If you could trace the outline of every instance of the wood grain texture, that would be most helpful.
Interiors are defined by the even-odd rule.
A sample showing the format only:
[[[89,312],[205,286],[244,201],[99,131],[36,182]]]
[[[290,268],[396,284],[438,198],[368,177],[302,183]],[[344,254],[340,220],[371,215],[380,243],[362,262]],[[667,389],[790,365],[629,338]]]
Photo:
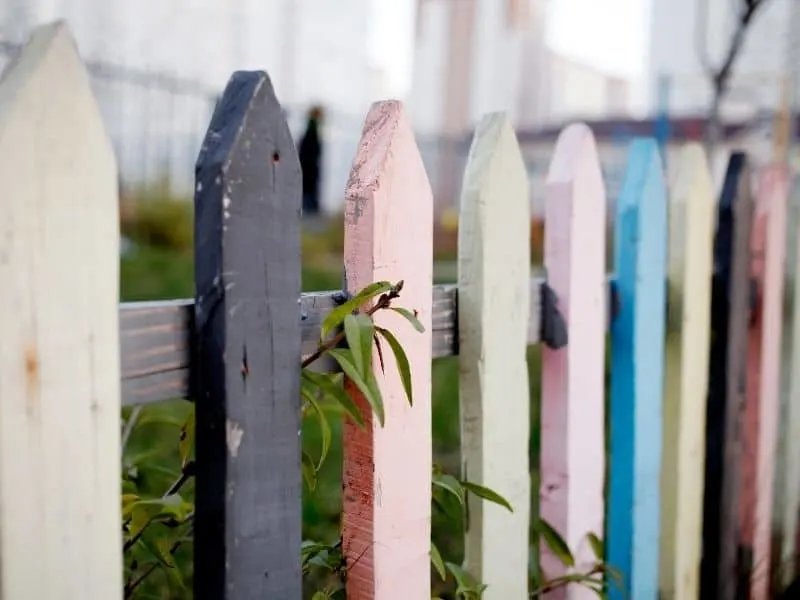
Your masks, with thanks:
[[[579,570],[596,561],[586,536],[591,532],[603,538],[605,453],[604,430],[604,395],[606,295],[605,290],[605,255],[606,197],[594,139],[587,125],[577,124],[568,127],[560,134],[547,177],[545,220],[545,264],[550,285],[559,299],[559,307],[567,322],[569,341],[567,347],[557,350],[542,348],[541,454],[540,515],[561,534],[575,555]],[[541,543],[544,576],[552,577],[564,572],[561,562]],[[578,584],[549,593],[552,598],[591,598],[594,594]]]
[[[755,600],[767,600],[771,590],[771,547],[776,456],[780,405],[780,380],[782,319],[783,313],[788,187],[788,175],[783,165],[771,165],[761,170],[758,183],[757,212],[764,216],[764,253],[756,265],[758,278],[761,284],[757,308],[761,325],[760,354],[760,383],[758,391],[758,440],[755,449],[755,480],[752,487],[757,492],[753,514],[753,572],[750,582],[750,599]]]
[[[301,190],[300,170],[291,135],[265,72],[234,72],[215,111],[197,161],[195,204],[195,276],[197,295],[195,305],[196,393],[196,493],[194,597],[213,599],[300,598],[302,593],[300,562],[301,521],[300,388],[300,327],[298,299],[300,291],[300,224]]]
[[[682,148],[670,203],[667,340],[666,344],[662,471],[661,476],[661,505],[660,588],[663,600],[698,600],[702,525],[706,407],[710,337],[710,313],[715,201],[706,155],[701,146],[693,143]]]
[[[661,159],[656,143],[649,139],[636,139],[631,143],[622,189],[617,201],[615,245],[615,269],[619,293],[620,311],[611,327],[612,345],[610,415],[610,448],[607,561],[622,575],[624,589],[611,585],[609,599],[655,600],[658,596],[660,489],[665,321],[667,214],[667,198]]]
[[[460,206],[458,258],[458,301],[462,477],[496,491],[510,501],[514,512],[469,495],[465,567],[488,587],[483,596],[488,600],[527,599],[530,513],[530,468],[529,464],[530,402],[526,356],[527,332],[519,324],[529,321],[530,207],[527,173],[513,129],[504,113],[494,113],[483,118],[476,129],[465,173]]]
[[[711,305],[712,337],[709,365],[709,389],[706,418],[706,464],[703,525],[703,557],[701,567],[701,598],[717,598],[721,600],[733,600],[740,585],[739,501],[741,457],[740,439],[747,389],[748,330],[750,297],[750,271],[749,250],[753,203],[750,193],[749,168],[745,154],[733,151],[730,156],[718,207],[717,229],[714,246],[714,274]]]
[[[4,191],[0,207],[0,401],[0,596],[5,600],[57,598],[65,600],[122,599],[123,582],[120,525],[120,383],[118,306],[119,260],[117,173],[113,150],[91,90],[89,78],[67,26],[60,22],[38,28],[0,79],[0,177]]]
[[[353,293],[378,280],[405,281],[398,305],[416,311],[426,333],[417,333],[403,318],[391,311],[380,311],[374,316],[377,324],[394,332],[410,361],[414,406],[409,406],[392,354],[384,351],[385,374],[381,372],[378,356],[373,349],[373,365],[385,406],[385,427],[381,426],[354,385],[347,383],[347,389],[368,419],[365,430],[348,420],[344,427],[343,518],[343,548],[348,570],[346,585],[349,600],[401,600],[430,597],[431,470],[432,466],[431,408],[433,217],[432,193],[410,125],[399,101],[376,102],[369,111],[346,189],[344,255],[347,289]]]

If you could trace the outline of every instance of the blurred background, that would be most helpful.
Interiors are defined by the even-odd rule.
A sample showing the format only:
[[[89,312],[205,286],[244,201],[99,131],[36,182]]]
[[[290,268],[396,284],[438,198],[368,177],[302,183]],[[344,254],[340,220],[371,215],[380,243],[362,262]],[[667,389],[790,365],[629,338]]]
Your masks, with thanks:
[[[342,209],[342,192],[366,109],[373,100],[394,97],[406,101],[440,209],[455,205],[471,132],[477,119],[487,111],[507,110],[516,126],[532,177],[532,202],[535,214],[542,210],[542,182],[554,137],[566,121],[587,120],[598,137],[612,201],[627,140],[633,134],[655,133],[667,144],[701,137],[712,90],[701,59],[722,60],[735,22],[738,0],[373,0],[229,0],[223,3],[194,0],[3,0],[0,4],[0,60],[10,58],[34,25],[60,17],[68,20],[93,76],[95,89],[117,151],[123,185],[128,189],[157,182],[181,197],[191,193],[194,158],[216,99],[234,69],[264,69],[269,72],[296,136],[301,136],[307,108],[317,102],[326,108],[321,206],[330,215]],[[727,144],[758,143],[765,160],[777,154],[788,156],[794,139],[795,72],[800,64],[800,28],[790,0],[770,0],[747,32],[722,109]]]
[[[116,151],[120,172],[123,244],[121,294],[124,301],[193,297],[192,195],[194,163],[214,106],[233,70],[263,69],[269,72],[297,143],[305,130],[307,110],[322,105],[321,219],[303,233],[303,289],[334,289],[342,285],[343,191],[369,103],[391,97],[405,102],[434,191],[436,207],[435,274],[437,283],[454,281],[458,196],[472,132],[478,119],[489,111],[506,110],[515,126],[531,179],[532,269],[540,266],[544,180],[558,131],[571,120],[587,121],[597,138],[610,204],[618,193],[628,142],[633,135],[655,135],[663,146],[668,171],[676,148],[688,140],[705,140],[714,96],[708,65],[724,64],[743,0],[225,0],[0,0],[0,68],[12,58],[35,26],[58,18],[67,19],[91,75],[92,83]],[[712,163],[720,179],[727,150],[746,145],[756,162],[783,160],[799,171],[798,116],[800,105],[800,1],[763,0],[763,7],[749,27],[717,114],[721,122]],[[160,494],[171,481],[164,464],[177,465],[177,435],[190,403],[179,401],[148,407],[138,421],[125,454],[126,464],[135,464],[153,494]],[[433,418],[435,461],[454,474],[459,466],[458,362],[450,358],[434,361]],[[305,497],[304,536],[331,542],[338,534],[341,493],[341,445],[336,437],[316,492]],[[537,489],[539,362],[537,347],[529,352],[532,407],[531,476]],[[446,558],[457,562],[462,549],[460,523],[434,522],[434,539]],[[190,597],[164,578],[154,579],[149,592],[162,599]],[[319,445],[319,432],[305,428],[303,444]],[[792,203],[797,206],[796,184],[792,186]],[[190,557],[180,561],[191,571]]]

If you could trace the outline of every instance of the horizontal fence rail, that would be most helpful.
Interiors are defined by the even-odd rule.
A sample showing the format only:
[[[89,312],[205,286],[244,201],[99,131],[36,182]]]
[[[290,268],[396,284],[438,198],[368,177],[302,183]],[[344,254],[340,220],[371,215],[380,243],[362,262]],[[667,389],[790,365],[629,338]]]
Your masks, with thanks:
[[[194,301],[190,299],[161,301],[127,302],[120,305],[120,325],[122,392],[122,406],[131,406],[147,404],[178,398],[186,398],[191,395],[189,371],[191,346],[190,339],[194,317]],[[433,313],[432,320],[433,358],[440,358],[458,355],[457,288],[456,284],[442,284],[433,287]],[[299,301],[302,326],[302,356],[307,356],[317,349],[321,324],[342,297],[341,291],[303,293]],[[530,318],[528,325],[528,344],[533,345],[540,343],[540,299],[544,278],[536,277],[531,279]],[[321,360],[313,366],[329,372],[336,370],[334,362]],[[610,322],[607,309],[607,324]],[[613,287],[609,284],[609,295]]]

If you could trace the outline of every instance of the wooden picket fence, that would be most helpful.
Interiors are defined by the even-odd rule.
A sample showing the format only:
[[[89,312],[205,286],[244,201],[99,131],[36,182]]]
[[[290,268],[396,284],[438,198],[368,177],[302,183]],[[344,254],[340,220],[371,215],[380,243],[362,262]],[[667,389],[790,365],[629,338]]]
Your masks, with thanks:
[[[614,275],[606,276],[606,199],[594,138],[582,123],[565,128],[555,147],[546,186],[545,279],[530,279],[529,183],[513,129],[502,113],[485,116],[476,129],[461,194],[458,285],[432,286],[433,202],[427,176],[401,103],[386,100],[370,109],[346,190],[344,267],[350,293],[376,280],[404,281],[403,304],[417,311],[426,333],[395,328],[411,362],[415,404],[410,407],[394,369],[376,373],[386,407],[386,427],[345,425],[343,546],[349,565],[347,592],[352,599],[417,600],[430,597],[431,469],[431,360],[459,355],[463,467],[469,478],[508,497],[515,512],[479,502],[470,506],[466,567],[489,586],[484,598],[510,600],[528,597],[530,487],[527,346],[542,343],[540,514],[562,534],[582,567],[594,561],[587,533],[604,537],[607,561],[623,575],[622,587],[611,586],[610,599],[729,598],[744,584],[751,598],[768,598],[771,537],[779,532],[782,558],[793,557],[800,490],[800,352],[781,353],[782,330],[800,341],[800,318],[787,328],[783,318],[788,178],[782,165],[754,171],[745,153],[732,154],[718,204],[702,149],[692,143],[682,150],[674,184],[667,187],[659,148],[649,138],[633,141],[616,215]],[[341,300],[341,293],[300,294],[300,171],[292,140],[266,73],[237,71],[231,78],[208,129],[197,164],[195,205],[196,299],[119,304],[119,223],[115,160],[82,63],[64,24],[40,28],[0,81],[0,443],[0,595],[4,600],[121,598],[123,588],[120,519],[120,408],[188,396],[197,403],[194,595],[199,598],[301,598],[300,358],[316,350],[321,321]],[[781,514],[772,515],[782,360],[792,369],[784,416],[787,474]],[[551,577],[565,568],[543,547],[542,566]],[[548,598],[585,598],[592,594],[576,584]],[[606,419],[606,339],[610,330],[610,384]]]

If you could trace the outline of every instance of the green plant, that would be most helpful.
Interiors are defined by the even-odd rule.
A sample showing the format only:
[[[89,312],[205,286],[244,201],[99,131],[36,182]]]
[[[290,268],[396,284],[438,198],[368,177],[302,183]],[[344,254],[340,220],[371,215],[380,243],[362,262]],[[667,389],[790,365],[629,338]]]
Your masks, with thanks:
[[[409,403],[413,403],[410,363],[400,343],[392,332],[376,325],[372,317],[379,310],[391,310],[401,315],[418,331],[425,330],[413,311],[392,305],[403,289],[403,281],[393,285],[387,281],[371,284],[331,312],[322,323],[318,349],[301,362],[301,409],[304,422],[315,420],[321,439],[319,454],[315,456],[305,447],[302,454],[302,473],[307,489],[313,491],[331,445],[332,430],[329,418],[347,416],[363,427],[364,417],[344,389],[343,380],[345,375],[363,394],[380,424],[384,424],[383,399],[372,368],[372,349],[374,344],[383,370],[386,346],[393,354]],[[165,469],[145,475],[138,469],[150,453],[164,450],[139,448],[137,454],[124,453],[122,514],[126,573],[125,597],[129,598],[146,588],[147,583],[160,577],[168,581],[171,597],[190,597],[187,582],[191,574],[191,559],[185,558],[192,541],[194,457],[194,411],[189,409],[182,421],[172,420],[170,424],[180,431],[177,446],[178,469]],[[332,543],[310,540],[303,541],[301,553],[303,575],[318,584],[312,600],[343,599],[347,569],[339,538]],[[457,522],[466,520],[466,498],[469,493],[513,511],[511,505],[497,492],[446,473],[436,464],[432,472],[432,509]],[[443,581],[451,577],[455,583],[454,600],[480,599],[485,586],[453,561],[444,560],[436,545],[431,542],[431,564]],[[572,583],[587,585],[602,595],[604,585],[602,575],[608,571],[602,563],[602,543],[591,535],[593,548],[598,548],[598,563],[586,574],[572,574],[539,583],[533,596]],[[567,567],[574,567],[574,560],[566,544],[554,530],[542,521],[536,521],[537,532]],[[326,353],[340,365],[342,374],[321,374],[308,368]],[[143,425],[139,408],[127,415],[123,436],[123,450],[134,427]],[[167,489],[161,496],[153,494],[152,489]]]
[[[175,197],[165,185],[157,185],[150,188],[140,190],[134,195],[123,199],[121,209],[121,233],[137,244],[149,247],[180,252],[190,252],[193,244],[193,204],[190,198]]]

